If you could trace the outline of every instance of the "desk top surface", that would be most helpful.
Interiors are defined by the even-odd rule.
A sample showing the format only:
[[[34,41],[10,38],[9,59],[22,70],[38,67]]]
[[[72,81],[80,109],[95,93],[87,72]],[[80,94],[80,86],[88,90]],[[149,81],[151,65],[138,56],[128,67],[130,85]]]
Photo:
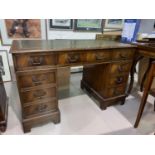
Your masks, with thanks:
[[[84,50],[103,49],[120,48],[130,48],[135,47],[135,46],[128,44],[121,43],[114,41],[93,40],[47,40],[14,40],[12,44],[10,52],[13,53],[35,52],[50,51],[69,51]]]

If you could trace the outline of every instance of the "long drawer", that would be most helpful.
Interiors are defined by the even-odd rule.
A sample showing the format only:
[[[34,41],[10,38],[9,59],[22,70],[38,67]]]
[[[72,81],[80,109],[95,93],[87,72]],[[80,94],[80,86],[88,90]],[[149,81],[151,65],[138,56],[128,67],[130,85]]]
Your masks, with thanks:
[[[23,116],[24,118],[31,117],[34,115],[41,115],[45,113],[47,113],[51,111],[56,111],[58,109],[58,105],[56,100],[50,100],[52,101],[44,102],[39,104],[35,104],[27,106],[23,108]]]
[[[67,66],[74,65],[85,64],[89,63],[88,64],[93,62],[94,63],[99,63],[111,61],[132,60],[130,59],[132,59],[134,55],[134,51],[130,49],[110,49],[106,50],[107,49],[103,50],[99,50],[89,51],[77,52],[79,51],[71,52],[60,52],[58,55],[58,65],[62,66],[65,65],[63,66],[69,65]]]
[[[23,105],[25,103],[27,103],[34,102],[46,99],[47,98],[52,98],[57,96],[57,92],[56,87],[51,87],[43,88],[45,87],[41,88],[41,87],[37,89],[33,89],[21,92],[20,93]]]
[[[76,52],[69,52],[71,53],[64,52],[59,54],[58,59],[58,64],[61,65],[67,65],[82,64],[94,62],[98,62],[107,61],[111,59],[111,52],[109,52],[109,50],[102,51],[98,50],[100,51],[92,51]]]
[[[34,53],[28,54],[15,54],[13,58],[14,60],[15,68],[18,72],[18,70],[22,70],[38,67],[48,67],[56,65],[57,61],[57,59],[56,54],[48,53],[44,52],[42,53],[36,53],[32,54]]]
[[[18,85],[20,89],[26,89],[31,88],[35,86],[41,86],[47,84],[56,84],[57,78],[56,70],[52,69],[53,70],[45,70],[33,71],[21,72],[17,72]]]

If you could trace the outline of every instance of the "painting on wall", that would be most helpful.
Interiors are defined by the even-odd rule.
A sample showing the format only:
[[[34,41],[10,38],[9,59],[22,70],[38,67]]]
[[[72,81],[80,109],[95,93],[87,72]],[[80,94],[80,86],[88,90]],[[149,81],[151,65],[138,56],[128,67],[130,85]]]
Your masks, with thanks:
[[[10,81],[11,79],[10,70],[8,62],[7,51],[4,50],[0,50],[0,73],[2,76],[3,81],[5,82],[6,81]]]
[[[125,19],[106,19],[105,24],[105,28],[111,29],[109,28],[116,29],[122,29],[123,28],[124,20]]]
[[[50,29],[54,29],[52,28],[59,29],[72,29],[73,25],[73,20],[71,19],[49,19],[49,25]]]
[[[102,32],[103,30],[104,20],[100,19],[76,19],[74,23],[74,30],[77,31],[87,31]]]
[[[16,38],[41,38],[41,29],[40,20],[38,19],[7,19],[5,20],[7,32],[8,37],[13,38],[13,39]]]
[[[43,21],[39,19],[4,19],[6,20],[1,20],[1,28],[2,42],[4,45],[7,44],[11,44],[12,40],[23,39],[46,39],[46,33],[45,26],[43,26]]]

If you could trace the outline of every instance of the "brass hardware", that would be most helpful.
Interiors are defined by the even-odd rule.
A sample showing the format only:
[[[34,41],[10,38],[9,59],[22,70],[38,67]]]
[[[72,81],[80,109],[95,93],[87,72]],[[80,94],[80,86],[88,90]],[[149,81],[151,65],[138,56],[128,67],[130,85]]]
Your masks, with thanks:
[[[34,97],[37,98],[41,98],[46,95],[46,92],[42,90],[36,90],[33,94]]]
[[[31,56],[29,59],[29,64],[33,66],[40,65],[44,64],[43,63],[43,57],[41,56],[39,57],[35,56]]]
[[[74,63],[78,61],[80,57],[80,56],[76,54],[77,55],[68,55],[68,62],[70,63]]]
[[[105,57],[103,55],[97,54],[96,55],[96,60],[103,60]]]
[[[46,110],[47,109],[47,105],[43,104],[40,104],[36,109],[36,111],[42,112]]]

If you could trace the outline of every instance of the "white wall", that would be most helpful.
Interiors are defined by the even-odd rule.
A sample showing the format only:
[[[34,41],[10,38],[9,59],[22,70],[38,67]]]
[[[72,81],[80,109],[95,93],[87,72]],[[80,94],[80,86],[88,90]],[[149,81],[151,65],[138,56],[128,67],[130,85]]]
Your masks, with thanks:
[[[50,30],[49,27],[49,23],[47,23],[47,28],[48,34],[47,38],[50,40],[51,39],[95,39],[95,37],[97,33],[91,32],[75,32],[72,30],[64,30],[66,31],[53,29]],[[153,31],[154,30],[153,25],[155,20],[153,19],[144,19],[141,21],[140,32],[142,32],[149,33]],[[9,53],[10,46],[4,46],[0,45],[0,50],[7,50],[8,52],[9,63],[11,67],[13,64],[12,57]],[[0,26],[1,28],[1,24]]]
[[[95,39],[95,37],[97,33],[91,32],[79,32],[72,30],[64,30],[66,31],[62,30],[50,29],[49,26],[49,22],[47,22],[47,28],[48,34],[47,38],[50,40],[51,39]]]
[[[142,33],[152,33],[150,32],[155,31],[154,26],[155,19],[142,19],[141,22],[139,32]]]
[[[0,45],[0,50],[6,50],[8,54],[9,65],[12,66],[13,65],[12,56],[9,52],[10,48],[10,46],[4,46]]]

